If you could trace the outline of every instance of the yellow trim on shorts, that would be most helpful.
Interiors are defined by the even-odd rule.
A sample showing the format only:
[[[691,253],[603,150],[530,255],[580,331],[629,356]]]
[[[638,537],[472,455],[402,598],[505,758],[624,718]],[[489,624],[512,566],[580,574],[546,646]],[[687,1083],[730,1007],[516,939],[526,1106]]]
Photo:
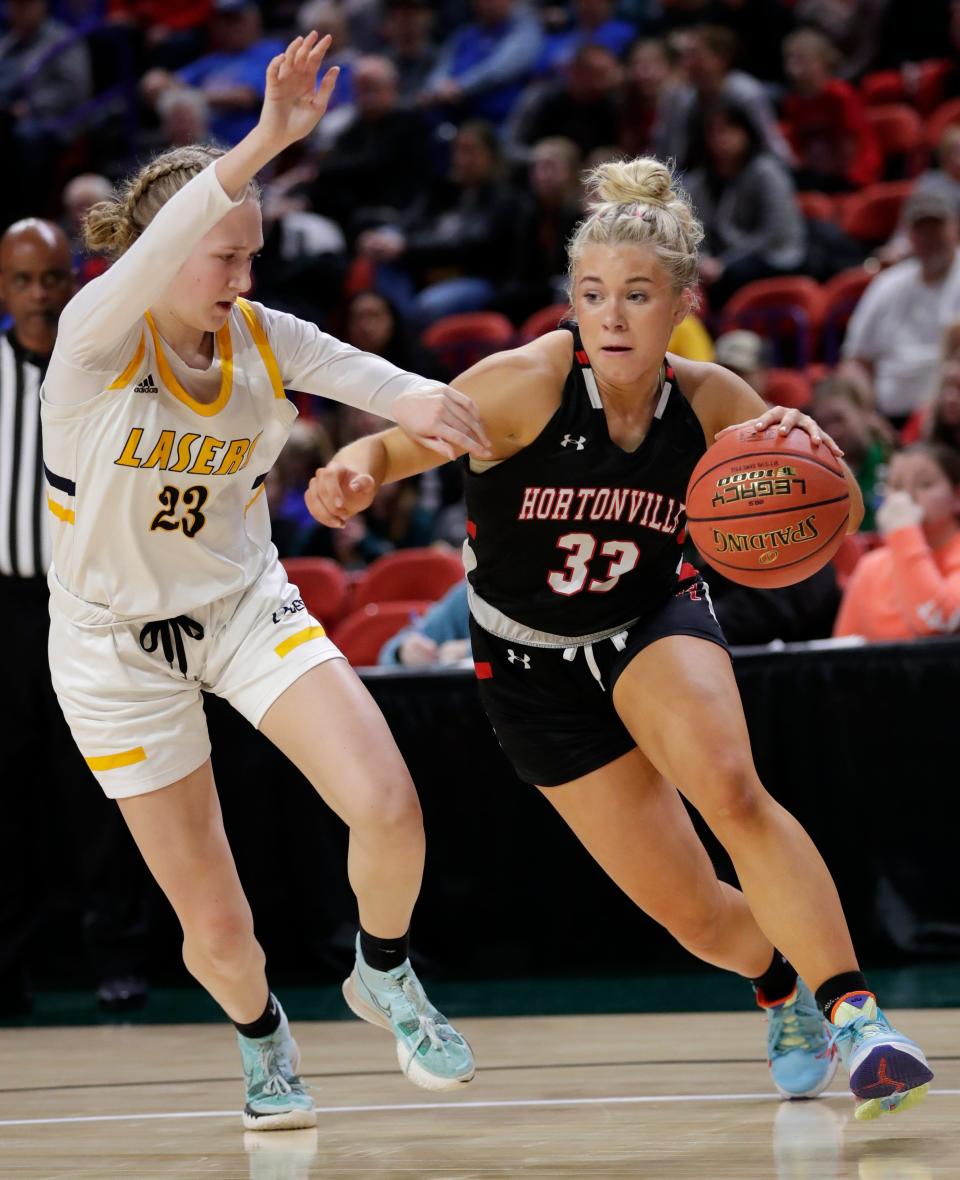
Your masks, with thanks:
[[[47,498],[47,505],[49,510],[56,518],[65,523],[70,524],[75,524],[75,514],[74,510],[65,508],[49,496]]]
[[[124,388],[134,376],[142,361],[145,353],[145,335],[141,329],[140,340],[134,356],[128,365],[112,383],[106,387],[107,391]]]
[[[246,299],[238,298],[237,306],[246,320],[249,330],[269,376],[275,397],[279,399],[285,399],[286,395],[282,379],[277,361],[266,334],[251,304]]]
[[[221,380],[220,389],[215,400],[208,403],[197,400],[180,385],[167,360],[162,348],[158,331],[152,316],[149,311],[144,314],[153,339],[160,379],[172,395],[195,412],[206,417],[215,415],[226,406],[231,396],[233,384],[233,351],[228,319],[224,325],[216,334],[221,366]]]
[[[304,643],[314,639],[325,638],[326,632],[321,625],[313,625],[303,629],[289,637],[275,647],[275,652],[280,658],[284,658],[291,651]]]
[[[146,753],[142,746],[125,751],[109,755],[89,757],[84,758],[88,766],[93,771],[102,771],[120,768],[138,763],[147,759]]]

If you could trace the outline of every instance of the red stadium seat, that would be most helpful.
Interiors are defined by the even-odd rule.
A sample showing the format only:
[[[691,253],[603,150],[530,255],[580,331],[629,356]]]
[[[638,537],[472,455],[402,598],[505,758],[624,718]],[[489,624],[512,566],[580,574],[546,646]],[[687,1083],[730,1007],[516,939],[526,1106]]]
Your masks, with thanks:
[[[804,218],[810,220],[834,221],[836,214],[836,203],[830,195],[816,191],[803,191],[796,194],[796,201]]]
[[[430,600],[411,600],[380,603],[369,603],[359,609],[352,611],[334,630],[330,637],[353,667],[376,666],[380,651],[385,643],[432,605]]]
[[[779,405],[791,408],[805,409],[812,400],[812,389],[810,380],[805,374],[795,370],[774,368],[768,370],[764,393],[764,398],[772,405]]]
[[[520,327],[518,334],[520,343],[526,343],[548,332],[556,329],[560,320],[566,317],[571,311],[569,304],[560,303],[543,308],[529,316]]]
[[[445,549],[433,548],[413,548],[398,550],[380,557],[370,564],[353,585],[349,606],[351,613],[369,603],[382,603],[395,600],[418,599],[432,601],[440,599],[450,588],[464,577],[463,565],[458,554]]]
[[[845,535],[839,549],[832,559],[832,563],[839,587],[844,588],[857,564],[864,554],[882,543],[879,534],[870,532],[858,532]]]
[[[960,96],[946,101],[936,108],[930,115],[927,121],[927,140],[931,149],[936,149],[939,145],[943,132],[948,125],[960,122]]]
[[[872,126],[884,158],[884,173],[890,179],[913,176],[917,175],[924,163],[927,153],[926,137],[920,116],[913,108],[903,103],[891,103],[866,107],[865,114],[868,122]]]
[[[862,79],[859,89],[864,102],[869,105],[878,105],[892,103],[905,103],[911,105],[922,115],[928,115],[942,102],[945,78],[954,64],[948,59],[928,59],[918,63],[912,63],[902,69],[888,69],[869,73]]]
[[[879,105],[904,102],[908,101],[905,78],[900,69],[885,69],[866,74],[860,82],[859,90],[864,103],[868,105]]]
[[[792,365],[802,369],[813,360],[823,309],[823,292],[819,284],[807,276],[787,276],[759,280],[746,284],[729,299],[721,315],[720,332],[741,328],[752,330],[772,341],[775,365]]]
[[[824,361],[829,365],[836,364],[839,359],[840,349],[848,321],[863,292],[874,277],[874,273],[862,267],[856,267],[839,272],[824,283],[823,287],[825,298],[821,340],[821,350]]]
[[[346,573],[338,563],[329,558],[317,557],[293,557],[283,559],[282,564],[290,581],[298,587],[308,610],[323,623],[328,630],[340,620],[346,606],[348,594],[348,581]]]
[[[434,353],[440,366],[452,377],[468,368],[484,357],[514,344],[515,332],[510,320],[498,312],[480,311],[446,316],[427,327],[421,335],[422,344]]]
[[[887,240],[895,230],[903,203],[913,187],[913,182],[908,180],[875,183],[848,197],[843,206],[841,216],[841,229],[868,246],[877,245]]]

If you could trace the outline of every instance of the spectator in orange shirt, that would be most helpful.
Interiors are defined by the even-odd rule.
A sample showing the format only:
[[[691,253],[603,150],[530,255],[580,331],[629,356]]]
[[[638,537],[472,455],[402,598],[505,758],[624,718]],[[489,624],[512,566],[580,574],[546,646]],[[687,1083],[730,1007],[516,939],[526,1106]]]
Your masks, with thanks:
[[[890,464],[886,496],[877,513],[877,522],[885,544],[862,557],[849,580],[834,629],[834,636],[859,635],[871,641],[908,639],[960,632],[960,453],[937,443],[918,443],[896,454]]]
[[[795,157],[794,176],[798,189],[831,192],[855,190],[880,178],[883,160],[876,138],[866,119],[861,98],[851,84],[833,76],[841,58],[827,38],[815,29],[800,29],[784,40],[784,62],[791,89],[782,102],[783,127]]]

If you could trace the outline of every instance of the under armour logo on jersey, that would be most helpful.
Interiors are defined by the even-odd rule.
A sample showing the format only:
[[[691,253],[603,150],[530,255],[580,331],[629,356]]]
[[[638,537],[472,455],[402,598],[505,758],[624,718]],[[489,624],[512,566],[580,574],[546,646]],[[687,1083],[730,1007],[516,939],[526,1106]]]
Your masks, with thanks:
[[[531,660],[529,654],[517,655],[513,649],[508,649],[508,660],[511,664],[516,663],[521,663],[525,670],[529,670],[531,665]]]
[[[134,388],[134,393],[158,393],[159,389],[155,383],[152,373],[148,373],[145,379],[137,384]]]
[[[574,438],[568,433],[562,439],[561,444],[564,448],[572,445],[576,447],[577,451],[583,451],[587,440],[586,436],[581,436]]]

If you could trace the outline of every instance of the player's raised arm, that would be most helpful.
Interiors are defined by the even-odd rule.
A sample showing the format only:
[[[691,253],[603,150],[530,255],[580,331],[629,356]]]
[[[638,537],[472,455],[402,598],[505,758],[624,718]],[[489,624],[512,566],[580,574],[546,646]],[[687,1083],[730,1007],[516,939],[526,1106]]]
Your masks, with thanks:
[[[84,287],[66,307],[60,321],[57,350],[60,361],[77,368],[96,367],[97,360],[128,333],[159,298],[205,234],[248,195],[250,182],[261,168],[291,144],[310,133],[325,112],[339,69],[328,69],[318,89],[317,76],[331,39],[314,33],[296,39],[268,65],[264,103],[258,124],[240,143],[220,157],[212,168],[205,166],[216,152],[201,145],[176,149],[160,156],[116,199],[93,206],[87,217],[86,236],[89,248],[118,259],[108,271]],[[197,173],[199,160],[202,170],[184,186],[182,172]]]

